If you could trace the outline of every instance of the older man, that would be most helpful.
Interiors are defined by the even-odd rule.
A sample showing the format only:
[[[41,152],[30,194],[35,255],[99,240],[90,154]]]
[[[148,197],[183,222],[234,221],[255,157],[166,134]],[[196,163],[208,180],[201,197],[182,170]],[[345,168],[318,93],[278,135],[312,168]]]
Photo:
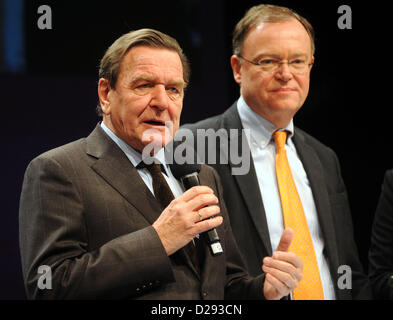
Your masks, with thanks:
[[[88,137],[42,154],[30,163],[25,175],[20,204],[20,241],[23,270],[28,298],[78,298],[194,299],[253,298],[279,299],[296,287],[302,275],[302,261],[286,251],[294,234],[289,230],[284,234],[277,258],[271,260],[278,264],[265,276],[272,281],[264,281],[265,277],[250,278],[245,271],[231,231],[218,176],[212,168],[203,165],[199,177],[202,185],[184,192],[180,183],[174,177],[162,151],[178,128],[185,88],[189,78],[189,65],[176,40],[160,32],[149,29],[141,29],[124,35],[113,43],[102,59],[98,92],[103,120]],[[196,235],[216,227],[224,252],[221,256],[212,256]],[[156,147],[146,155],[154,157],[157,163],[149,166],[142,161],[142,152],[152,144]],[[172,133],[168,131],[164,123],[171,123]]]
[[[334,152],[303,131],[294,127],[293,118],[305,101],[309,90],[310,74],[314,61],[314,37],[313,28],[307,20],[288,8],[271,5],[260,5],[251,8],[235,27],[233,38],[233,54],[231,61],[234,79],[240,86],[240,97],[224,114],[184,127],[192,129],[197,134],[200,129],[228,130],[227,138],[242,141],[242,129],[249,130],[250,134],[241,149],[244,156],[251,152],[251,157],[243,156],[244,161],[250,160],[249,165],[242,164],[242,168],[251,168],[248,172],[241,170],[236,174],[237,159],[232,159],[238,150],[230,150],[226,157],[220,157],[228,151],[221,148],[236,145],[228,140],[215,145],[206,143],[205,160],[217,170],[224,185],[224,195],[234,234],[250,274],[257,275],[263,272],[256,265],[264,259],[263,271],[267,271],[271,262],[269,257],[277,246],[284,228],[293,228],[295,235],[290,251],[300,257],[304,265],[303,279],[291,297],[295,299],[346,299],[371,297],[368,280],[362,269],[353,236],[352,225],[346,190],[340,172],[339,163]],[[339,277],[344,276],[342,267],[346,268],[347,281],[339,282]],[[236,128],[239,134],[232,135]]]

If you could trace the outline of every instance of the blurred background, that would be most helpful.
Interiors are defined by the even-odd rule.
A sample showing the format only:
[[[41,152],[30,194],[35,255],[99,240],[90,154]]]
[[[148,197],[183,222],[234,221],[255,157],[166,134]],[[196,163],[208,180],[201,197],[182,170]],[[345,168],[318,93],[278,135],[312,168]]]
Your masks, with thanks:
[[[123,33],[140,28],[155,28],[176,38],[191,61],[192,73],[190,85],[185,98],[181,123],[194,122],[223,112],[238,98],[239,90],[233,79],[229,61],[231,54],[231,37],[234,26],[248,8],[262,2],[258,1],[190,0],[152,1],[102,1],[0,0],[0,109],[3,116],[0,127],[1,151],[1,170],[0,275],[0,299],[25,299],[20,262],[18,236],[18,207],[24,172],[29,162],[40,153],[88,135],[100,119],[96,116],[98,64],[107,47]],[[382,4],[350,1],[272,1],[267,3],[288,6],[307,18],[314,26],[316,33],[315,65],[312,71],[310,94],[304,106],[295,118],[295,124],[335,150],[339,157],[350,198],[356,240],[362,262],[366,270],[371,227],[385,169],[393,167],[390,137],[391,125],[389,95],[389,77],[391,66],[387,53],[388,22]],[[352,10],[352,30],[342,30],[337,27],[339,5],[348,4]],[[37,23],[42,14],[37,11],[41,5],[49,6],[52,13],[52,29],[40,29]]]

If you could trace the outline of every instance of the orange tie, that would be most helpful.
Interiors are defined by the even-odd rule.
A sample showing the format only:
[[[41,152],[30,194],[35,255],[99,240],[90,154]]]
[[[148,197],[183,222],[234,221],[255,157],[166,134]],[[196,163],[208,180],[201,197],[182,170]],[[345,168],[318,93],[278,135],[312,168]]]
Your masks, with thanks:
[[[293,292],[293,298],[296,300],[324,300],[322,285],[317,262],[310,233],[308,227],[301,201],[297,191],[295,183],[292,176],[287,157],[285,147],[287,136],[287,132],[283,131],[277,131],[272,134],[277,147],[276,164],[276,172],[280,195],[283,215],[285,228],[290,227],[294,232],[294,239],[290,246],[289,250],[297,254],[304,264],[303,277],[298,286]]]

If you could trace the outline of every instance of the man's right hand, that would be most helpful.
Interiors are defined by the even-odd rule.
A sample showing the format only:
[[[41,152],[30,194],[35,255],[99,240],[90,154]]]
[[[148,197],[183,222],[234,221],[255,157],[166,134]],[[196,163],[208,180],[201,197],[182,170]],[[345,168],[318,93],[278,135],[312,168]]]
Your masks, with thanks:
[[[292,229],[286,228],[282,235],[278,246],[272,257],[265,257],[263,260],[263,264],[262,268],[266,275],[263,291],[266,299],[271,300],[278,300],[292,292],[298,285],[302,278],[303,270],[303,263],[299,257],[294,253],[289,251],[290,244],[291,244],[295,235]]]
[[[214,194],[213,190],[206,186],[197,186],[188,190],[183,194],[171,202],[164,210],[153,225],[168,255],[172,254],[189,243],[196,235],[217,227],[222,224],[223,220],[222,216],[215,216],[220,213],[220,209],[218,205],[218,199]]]

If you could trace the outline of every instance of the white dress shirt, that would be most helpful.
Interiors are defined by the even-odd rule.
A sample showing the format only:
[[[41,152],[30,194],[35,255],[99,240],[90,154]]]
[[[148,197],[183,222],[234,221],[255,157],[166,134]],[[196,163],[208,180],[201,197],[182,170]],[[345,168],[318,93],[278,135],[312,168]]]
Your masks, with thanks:
[[[335,294],[332,279],[329,270],[327,260],[323,253],[324,243],[312,192],[307,176],[302,163],[297,154],[295,146],[292,139],[294,132],[294,127],[292,119],[286,128],[277,128],[271,123],[253,111],[246,103],[241,96],[237,103],[238,112],[244,129],[250,129],[249,144],[254,164],[265,211],[272,248],[273,253],[277,247],[282,234],[284,230],[284,225],[279,191],[277,183],[275,166],[276,148],[274,140],[272,137],[273,132],[279,129],[289,131],[287,141],[285,147],[293,178],[301,200],[310,232],[321,277],[324,295],[324,300],[335,300]]]

